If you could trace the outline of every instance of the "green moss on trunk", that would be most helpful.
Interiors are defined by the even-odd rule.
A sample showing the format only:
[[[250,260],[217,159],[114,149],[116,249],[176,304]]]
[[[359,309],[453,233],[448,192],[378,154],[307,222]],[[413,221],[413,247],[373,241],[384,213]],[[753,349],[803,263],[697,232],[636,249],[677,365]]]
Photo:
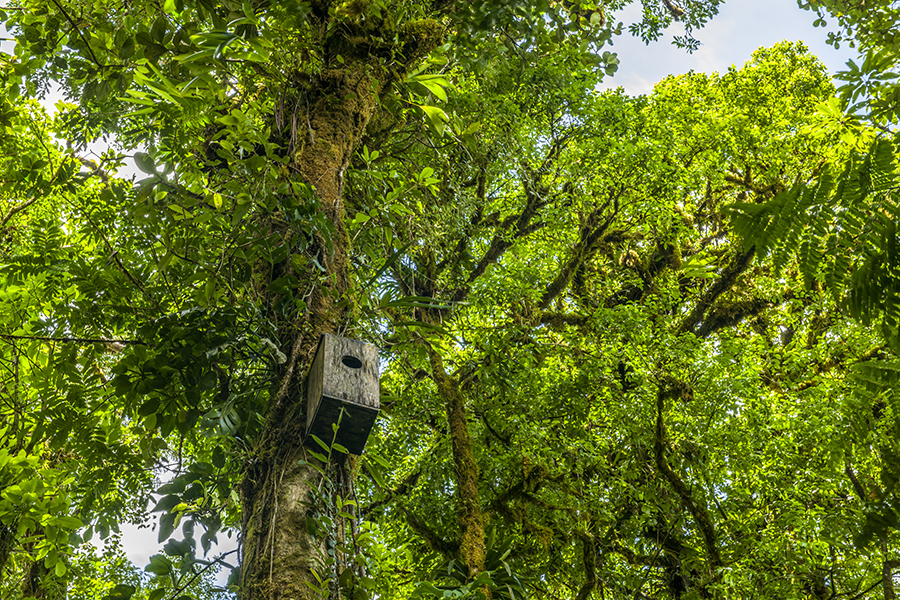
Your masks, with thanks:
[[[304,98],[304,109],[298,121],[307,131],[298,133],[292,162],[296,174],[315,189],[322,213],[335,224],[331,240],[317,239],[315,244],[325,251],[327,276],[320,277],[307,304],[308,314],[279,326],[278,339],[293,346],[290,360],[278,383],[273,387],[266,420],[252,458],[246,464],[242,487],[243,529],[242,600],[310,600],[320,597],[315,573],[325,552],[321,542],[308,532],[308,524],[313,489],[321,482],[319,472],[301,461],[311,461],[301,445],[305,427],[305,379],[320,333],[335,331],[335,324],[345,322],[348,308],[340,301],[349,291],[348,261],[350,241],[345,228],[342,201],[343,177],[385,87],[439,44],[444,30],[434,21],[416,21],[397,28],[387,19],[360,18],[358,13],[367,11],[368,3],[355,1],[344,3],[334,15],[341,25],[330,29],[322,24],[323,36],[319,55],[324,57],[327,66],[292,92]],[[324,6],[316,5],[313,9],[324,18]],[[472,564],[483,565],[483,541],[480,560]],[[479,520],[477,537],[484,538]]]
[[[457,497],[456,513],[461,536],[460,543],[460,557],[469,569],[469,574],[473,575],[485,569],[484,524],[478,489],[479,471],[473,452],[466,419],[464,399],[456,381],[445,372],[441,358],[434,350],[430,357],[433,374],[440,395],[445,403],[450,430],[452,451],[456,475]]]

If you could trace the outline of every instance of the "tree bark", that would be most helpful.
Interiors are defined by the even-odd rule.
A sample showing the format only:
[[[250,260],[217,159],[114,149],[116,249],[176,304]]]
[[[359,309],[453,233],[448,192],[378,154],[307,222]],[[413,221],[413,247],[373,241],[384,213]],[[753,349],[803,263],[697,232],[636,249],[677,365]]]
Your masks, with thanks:
[[[334,329],[344,318],[346,309],[334,301],[346,292],[348,287],[347,258],[349,241],[343,228],[341,200],[341,180],[350,156],[375,105],[375,96],[370,93],[353,101],[327,100],[348,96],[347,85],[359,93],[366,85],[360,77],[337,73],[328,73],[318,91],[323,99],[310,109],[309,122],[315,124],[310,137],[315,140],[297,153],[296,162],[304,180],[315,187],[324,213],[334,222],[336,234],[331,240],[316,240],[320,250],[330,250],[325,265],[328,271],[308,303],[308,316],[284,323],[278,336],[282,343],[292,343],[293,347],[287,368],[272,393],[267,418],[254,454],[247,463],[242,488],[243,519],[242,596],[245,600],[300,600],[318,598],[319,579],[328,577],[323,571],[324,540],[309,531],[321,474],[308,463],[314,460],[302,446],[305,429],[305,380],[319,336]]]
[[[253,456],[248,460],[242,485],[243,547],[241,586],[244,600],[301,600],[320,597],[315,589],[321,587],[319,579],[329,577],[323,570],[324,540],[310,531],[321,474],[308,463],[315,461],[302,446],[305,429],[305,381],[320,334],[334,332],[335,324],[344,321],[346,309],[336,302],[348,289],[347,259],[349,243],[343,224],[341,196],[343,174],[377,102],[382,86],[360,62],[338,69],[329,69],[305,91],[311,100],[306,119],[309,124],[308,138],[295,154],[294,163],[303,180],[315,188],[322,210],[335,225],[335,234],[331,240],[315,240],[321,251],[325,251],[327,276],[319,279],[318,288],[308,302],[308,314],[282,325],[278,336],[282,343],[293,346],[287,366],[272,394],[265,424]],[[298,274],[298,278],[312,279],[316,274]]]
[[[399,29],[400,51],[406,61],[389,72],[369,47],[349,47],[345,37],[332,49],[326,40],[325,55],[341,56],[300,91],[307,100],[301,120],[308,128],[294,146],[293,165],[301,179],[315,188],[321,210],[334,224],[334,234],[330,240],[316,239],[315,244],[325,259],[326,274],[295,274],[316,286],[307,306],[307,314],[281,326],[277,336],[284,346],[292,346],[291,356],[272,393],[264,426],[252,457],[247,460],[241,491],[243,518],[243,549],[241,579],[242,600],[304,600],[322,597],[315,589],[323,587],[319,579],[329,576],[324,571],[325,540],[309,531],[315,524],[313,514],[322,476],[310,463],[316,460],[301,446],[305,431],[305,380],[321,333],[332,333],[347,317],[347,305],[338,301],[349,292],[348,259],[350,244],[343,221],[342,191],[344,174],[383,92],[392,80],[438,45],[443,29],[434,21],[411,22]]]
[[[470,577],[485,569],[484,524],[478,489],[479,470],[473,454],[465,410],[465,402],[456,380],[446,373],[440,356],[433,348],[430,352],[430,360],[434,379],[441,397],[444,400],[449,424],[453,459],[455,468],[456,480],[457,521],[460,529],[460,557],[468,569]]]

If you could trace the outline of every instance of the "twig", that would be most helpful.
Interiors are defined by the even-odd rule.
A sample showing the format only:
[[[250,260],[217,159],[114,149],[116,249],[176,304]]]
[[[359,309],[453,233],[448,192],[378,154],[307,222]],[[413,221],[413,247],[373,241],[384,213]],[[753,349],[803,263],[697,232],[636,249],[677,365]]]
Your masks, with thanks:
[[[109,183],[109,175],[106,171],[93,161],[85,157],[79,156],[74,157],[84,166],[93,172],[93,174],[98,176],[105,183]]]
[[[86,210],[84,213],[88,221],[102,238],[111,254],[110,259],[114,260],[119,268],[126,277],[134,284],[137,289],[155,305],[157,309],[162,310],[162,308],[158,301],[149,294],[135,277],[130,272],[125,266],[118,255],[118,250],[115,251],[108,239],[96,223],[95,224]]]
[[[36,196],[31,199],[21,204],[10,209],[0,222],[0,228],[4,227],[9,220],[16,214],[27,208],[35,202],[39,198]]]
[[[98,338],[57,337],[41,336],[33,336],[6,334],[0,333],[0,338],[11,339],[41,341],[76,343],[97,343],[112,344],[135,345],[149,345],[145,342],[140,340],[125,340]]]
[[[186,582],[181,584],[174,590],[173,594],[169,600],[173,600],[177,597],[184,597],[178,595],[184,591],[207,570],[217,563],[226,564],[223,559],[229,555],[237,552],[237,548],[216,557],[206,565],[198,571],[194,573],[192,577]]]
[[[89,44],[81,32],[78,26],[72,18],[60,4],[57,0],[51,0],[66,18],[81,39],[88,51],[91,57],[98,67],[105,68],[106,66],[99,61]]]

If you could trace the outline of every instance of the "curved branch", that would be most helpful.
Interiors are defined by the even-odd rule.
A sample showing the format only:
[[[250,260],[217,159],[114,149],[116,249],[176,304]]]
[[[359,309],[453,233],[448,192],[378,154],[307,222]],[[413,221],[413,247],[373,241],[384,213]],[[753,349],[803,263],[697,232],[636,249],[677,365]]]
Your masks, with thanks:
[[[695,328],[703,319],[705,313],[713,304],[718,297],[732,287],[740,274],[744,272],[750,265],[755,254],[755,246],[748,251],[737,254],[732,262],[724,268],[719,279],[704,292],[697,304],[691,312],[682,322],[679,328],[679,333],[694,332]]]
[[[618,197],[622,192],[621,188],[615,195],[611,194],[609,198],[599,207],[590,213],[585,223],[581,226],[580,239],[573,249],[569,259],[553,281],[548,284],[537,307],[544,310],[570,283],[578,267],[591,259],[599,247],[598,243],[609,227],[618,212],[617,207],[606,218],[601,220],[602,215],[615,199],[615,206],[618,207]]]
[[[744,319],[758,314],[765,309],[773,307],[773,302],[762,298],[757,298],[730,305],[719,305],[712,308],[696,332],[697,337],[707,337],[718,330],[735,325]]]
[[[671,391],[660,386],[657,396],[657,413],[654,448],[656,464],[660,472],[682,501],[683,506],[689,511],[700,529],[704,539],[705,547],[711,564],[715,569],[722,564],[717,544],[716,533],[711,517],[704,506],[695,502],[688,487],[671,468],[665,457],[665,440],[666,436],[663,415],[665,401]]]
[[[420,518],[402,504],[397,504],[403,513],[409,525],[426,543],[433,551],[439,552],[448,558],[455,558],[459,550],[459,546],[453,542],[445,540],[439,535],[428,527]]]
[[[4,227],[13,216],[20,212],[24,210],[37,201],[38,197],[36,196],[31,199],[21,204],[10,209],[4,217],[0,221],[0,228]]]

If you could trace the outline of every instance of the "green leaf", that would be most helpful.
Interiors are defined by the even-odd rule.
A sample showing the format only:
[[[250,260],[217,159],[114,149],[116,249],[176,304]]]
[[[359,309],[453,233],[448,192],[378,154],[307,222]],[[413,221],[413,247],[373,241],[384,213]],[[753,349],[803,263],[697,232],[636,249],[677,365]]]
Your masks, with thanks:
[[[191,551],[192,547],[190,543],[184,540],[179,541],[171,539],[164,545],[163,551],[168,555],[181,557]]]
[[[176,526],[176,521],[180,518],[180,513],[172,512],[161,515],[159,521],[158,541],[161,543],[167,540],[171,536],[174,531]]]
[[[226,456],[221,446],[217,446],[213,449],[212,460],[212,464],[218,469],[222,469],[226,464]]]
[[[422,105],[418,106],[423,110],[428,121],[432,128],[437,132],[438,136],[443,136],[449,118],[443,110],[435,106]]]
[[[167,592],[167,588],[159,588],[152,591],[148,594],[148,600],[162,600]]]
[[[157,174],[156,166],[149,154],[142,152],[137,152],[134,156],[136,166],[143,172],[149,174]]]
[[[53,522],[58,525],[65,528],[72,529],[77,529],[83,527],[83,522],[79,519],[75,517],[71,516],[58,516],[53,518]]]
[[[167,575],[173,571],[174,564],[163,555],[158,554],[150,557],[150,563],[143,569],[147,572],[157,575]]]
[[[137,592],[137,587],[125,584],[119,584],[114,587],[102,600],[130,600],[133,595]],[[151,600],[159,600],[157,599],[152,599],[152,595]]]
[[[431,93],[444,102],[448,102],[448,98],[444,87],[450,85],[443,77],[434,77],[432,78],[420,78],[416,80],[416,82],[428,89]]]
[[[331,450],[330,446],[318,437],[314,435],[308,436],[317,444],[327,453]]]
[[[155,506],[152,512],[168,512],[177,505],[181,502],[181,498],[177,495],[171,494],[162,498]]]

